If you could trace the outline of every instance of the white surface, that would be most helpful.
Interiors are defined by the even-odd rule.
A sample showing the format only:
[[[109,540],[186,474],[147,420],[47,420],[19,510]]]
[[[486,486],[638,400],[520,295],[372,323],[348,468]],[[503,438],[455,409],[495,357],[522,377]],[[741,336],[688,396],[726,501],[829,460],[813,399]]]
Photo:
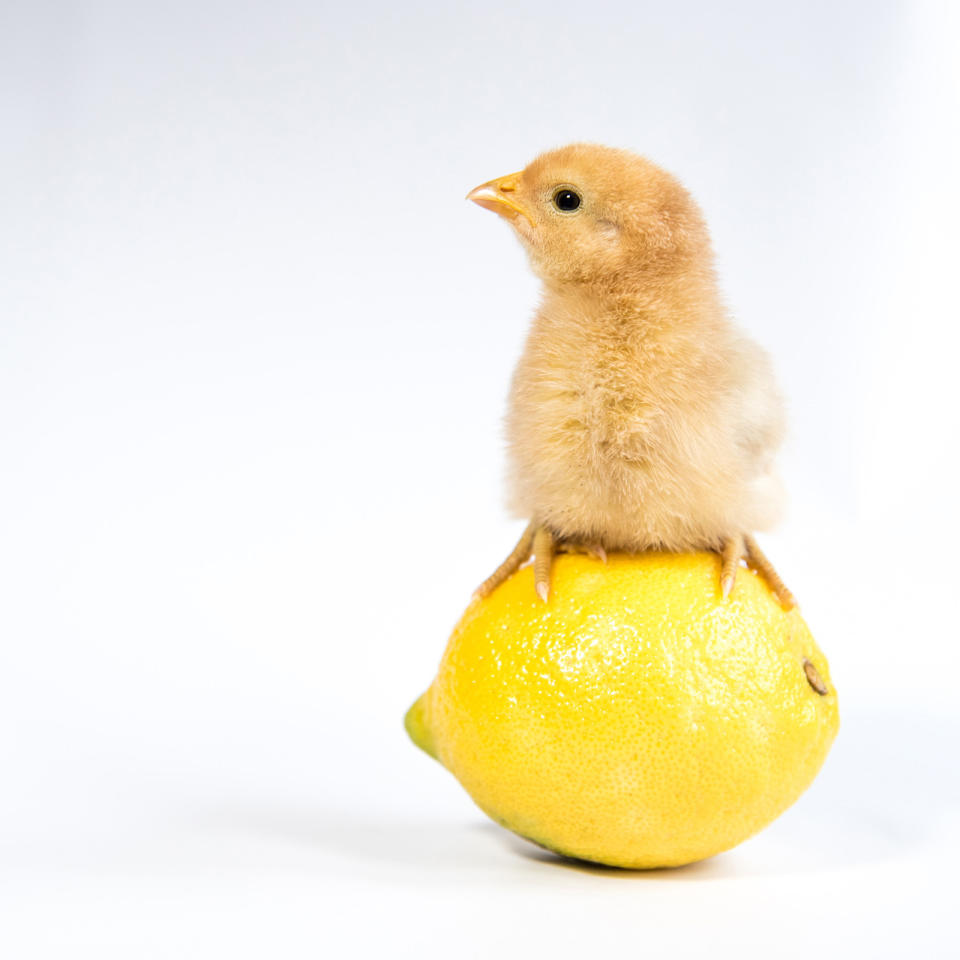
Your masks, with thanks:
[[[25,4],[0,10],[0,450],[0,770],[0,952],[4,957],[597,956],[957,956],[955,860],[960,849],[956,614],[958,81],[956,16],[946,4],[483,4],[476,7],[201,3]],[[632,874],[560,865],[487,823],[453,779],[405,741],[400,717],[430,680],[452,622],[517,532],[502,514],[500,421],[507,383],[537,291],[504,225],[461,200],[474,184],[520,167],[540,150],[576,138],[639,149],[682,176],[707,210],[732,311],[772,352],[791,406],[793,431],[782,465],[793,503],[789,521],[767,543],[829,657],[841,697],[841,736],[815,786],[774,826],[733,852],[680,871]]]

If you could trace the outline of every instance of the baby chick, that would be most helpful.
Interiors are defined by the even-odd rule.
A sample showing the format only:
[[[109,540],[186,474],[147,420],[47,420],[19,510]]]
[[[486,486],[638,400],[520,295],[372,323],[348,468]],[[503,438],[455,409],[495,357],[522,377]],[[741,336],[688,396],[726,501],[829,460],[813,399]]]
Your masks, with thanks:
[[[605,559],[605,551],[716,550],[722,555],[720,587],[725,598],[732,589],[741,559],[763,575],[784,607],[793,607],[794,600],[750,534],[774,522],[783,498],[772,460],[784,430],[782,403],[765,353],[731,324],[718,293],[709,235],[699,208],[676,178],[629,151],[587,144],[575,144],[542,154],[522,171],[482,184],[467,197],[509,221],[543,284],[543,295],[513,380],[506,423],[510,458],[509,500],[514,513],[531,520],[514,551],[476,592],[486,596],[534,554],[535,589],[544,601],[548,598],[551,561],[556,550],[585,550]]]

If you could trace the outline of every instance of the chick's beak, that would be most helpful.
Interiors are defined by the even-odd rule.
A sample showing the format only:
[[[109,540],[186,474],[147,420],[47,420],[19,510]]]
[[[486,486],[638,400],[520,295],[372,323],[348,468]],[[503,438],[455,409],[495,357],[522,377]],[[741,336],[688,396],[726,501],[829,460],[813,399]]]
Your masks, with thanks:
[[[481,206],[494,212],[508,220],[514,221],[521,216],[525,218],[529,224],[534,226],[530,216],[516,201],[513,196],[519,184],[520,173],[516,173],[492,180],[477,187],[470,191],[465,197]]]

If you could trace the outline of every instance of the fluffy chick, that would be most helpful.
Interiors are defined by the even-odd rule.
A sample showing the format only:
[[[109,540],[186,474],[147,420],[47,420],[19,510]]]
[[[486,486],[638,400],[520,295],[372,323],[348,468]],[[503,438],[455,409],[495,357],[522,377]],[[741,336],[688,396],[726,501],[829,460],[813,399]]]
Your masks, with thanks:
[[[534,553],[536,591],[547,600],[551,559],[556,549],[588,550],[602,557],[608,551],[715,549],[723,555],[720,586],[725,597],[731,590],[742,558],[763,573],[785,607],[794,601],[750,534],[774,523],[783,499],[773,460],[784,430],[782,403],[765,353],[731,324],[719,295],[709,235],[699,208],[679,181],[647,160],[628,151],[587,144],[576,144],[542,154],[522,171],[478,186],[467,197],[509,221],[543,284],[543,295],[513,380],[506,423],[510,457],[509,500],[513,512],[531,521],[515,550],[477,592],[488,594]]]

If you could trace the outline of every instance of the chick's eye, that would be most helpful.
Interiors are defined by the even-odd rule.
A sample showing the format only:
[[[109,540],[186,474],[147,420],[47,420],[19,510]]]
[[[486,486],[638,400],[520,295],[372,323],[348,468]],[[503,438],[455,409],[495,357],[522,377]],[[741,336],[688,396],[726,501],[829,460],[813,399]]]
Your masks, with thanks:
[[[572,190],[567,188],[562,188],[555,193],[553,199],[554,205],[560,210],[566,212],[570,212],[578,209],[581,203],[581,198],[579,194]]]

